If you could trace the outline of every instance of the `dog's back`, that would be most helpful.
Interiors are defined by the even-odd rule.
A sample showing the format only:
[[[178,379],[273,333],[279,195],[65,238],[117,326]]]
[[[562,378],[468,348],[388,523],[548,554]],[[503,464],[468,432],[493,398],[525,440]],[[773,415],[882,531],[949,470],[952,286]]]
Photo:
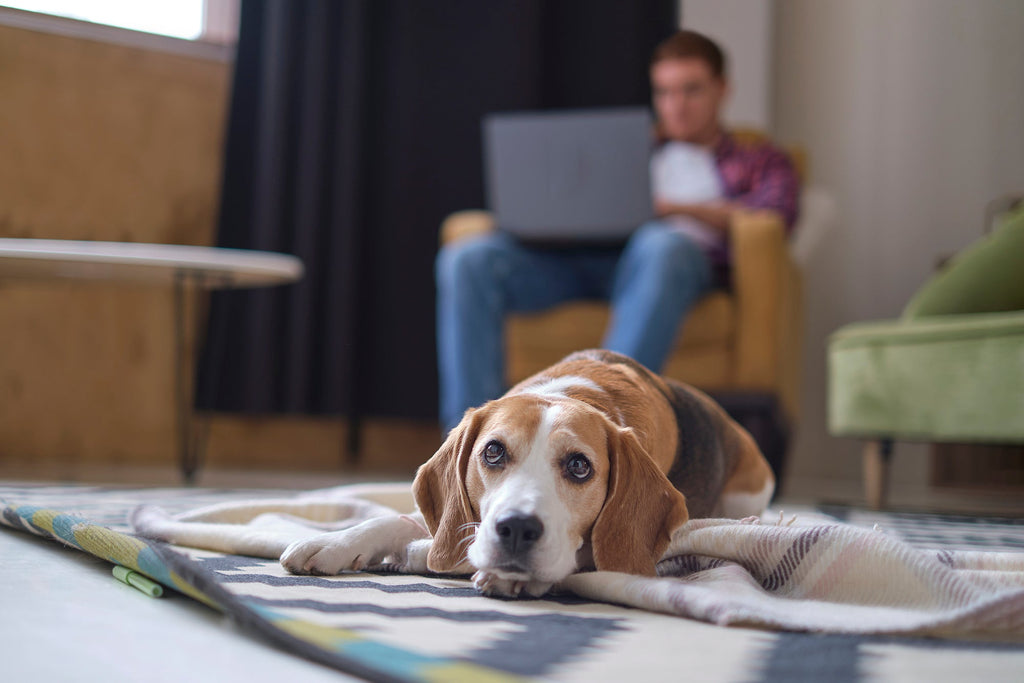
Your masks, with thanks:
[[[772,477],[766,463],[761,467],[762,456],[754,441],[745,430],[731,419],[719,405],[704,393],[690,386],[655,374],[641,364],[625,355],[605,350],[594,349],[572,353],[554,368],[569,368],[574,373],[590,364],[619,368],[651,389],[639,395],[652,404],[665,402],[674,417],[674,434],[662,433],[648,440],[652,451],[659,449],[667,439],[675,442],[675,450],[667,457],[654,457],[670,482],[685,495],[691,519],[725,514],[722,498],[731,483],[735,484],[738,470],[754,468],[759,478]],[[622,412],[647,415],[663,412],[663,405],[649,405],[640,410],[624,408]]]

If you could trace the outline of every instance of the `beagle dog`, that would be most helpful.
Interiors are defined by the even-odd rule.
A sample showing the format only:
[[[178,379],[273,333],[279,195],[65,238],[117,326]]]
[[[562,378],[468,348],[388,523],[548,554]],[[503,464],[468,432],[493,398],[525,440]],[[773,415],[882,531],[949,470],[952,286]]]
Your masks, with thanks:
[[[333,574],[346,570],[378,567],[408,572],[473,573],[474,584],[485,594],[538,596],[574,572],[593,569],[652,575],[675,530],[690,518],[760,516],[775,490],[773,473],[751,436],[706,395],[691,387],[657,376],[626,356],[602,350],[580,351],[512,388],[505,396],[468,411],[432,458],[419,468],[413,487],[419,515],[377,517],[355,527],[291,543],[280,556],[283,566],[294,573]]]

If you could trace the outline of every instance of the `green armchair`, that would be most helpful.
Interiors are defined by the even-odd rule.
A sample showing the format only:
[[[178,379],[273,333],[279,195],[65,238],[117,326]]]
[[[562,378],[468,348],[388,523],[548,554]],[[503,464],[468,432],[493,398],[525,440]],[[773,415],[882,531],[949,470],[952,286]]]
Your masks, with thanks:
[[[884,504],[888,485],[888,468],[894,441],[1007,443],[1024,443],[1024,207],[1004,217],[994,232],[957,254],[912,297],[899,320],[856,323],[840,328],[829,340],[828,428],[832,435],[867,439],[864,454],[864,482],[869,505],[877,509]]]

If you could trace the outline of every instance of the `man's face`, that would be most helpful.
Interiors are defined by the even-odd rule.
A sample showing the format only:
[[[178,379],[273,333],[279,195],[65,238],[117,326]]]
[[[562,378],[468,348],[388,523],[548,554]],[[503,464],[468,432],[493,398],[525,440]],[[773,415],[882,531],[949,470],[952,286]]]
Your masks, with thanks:
[[[702,58],[662,59],[651,66],[651,77],[654,108],[663,132],[669,139],[700,144],[709,144],[717,134],[720,110],[727,93],[726,83],[713,75],[710,67]]]

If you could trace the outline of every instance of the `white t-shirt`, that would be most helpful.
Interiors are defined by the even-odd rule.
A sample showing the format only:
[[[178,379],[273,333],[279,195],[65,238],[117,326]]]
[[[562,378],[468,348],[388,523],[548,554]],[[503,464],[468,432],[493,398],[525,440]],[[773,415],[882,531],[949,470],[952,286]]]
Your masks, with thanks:
[[[692,203],[709,201],[722,198],[724,191],[712,150],[701,146],[675,140],[664,144],[652,154],[650,165],[652,193],[655,198],[670,203]],[[721,232],[692,218],[684,216],[670,216],[666,220],[690,236],[705,249],[720,248],[726,239]]]

